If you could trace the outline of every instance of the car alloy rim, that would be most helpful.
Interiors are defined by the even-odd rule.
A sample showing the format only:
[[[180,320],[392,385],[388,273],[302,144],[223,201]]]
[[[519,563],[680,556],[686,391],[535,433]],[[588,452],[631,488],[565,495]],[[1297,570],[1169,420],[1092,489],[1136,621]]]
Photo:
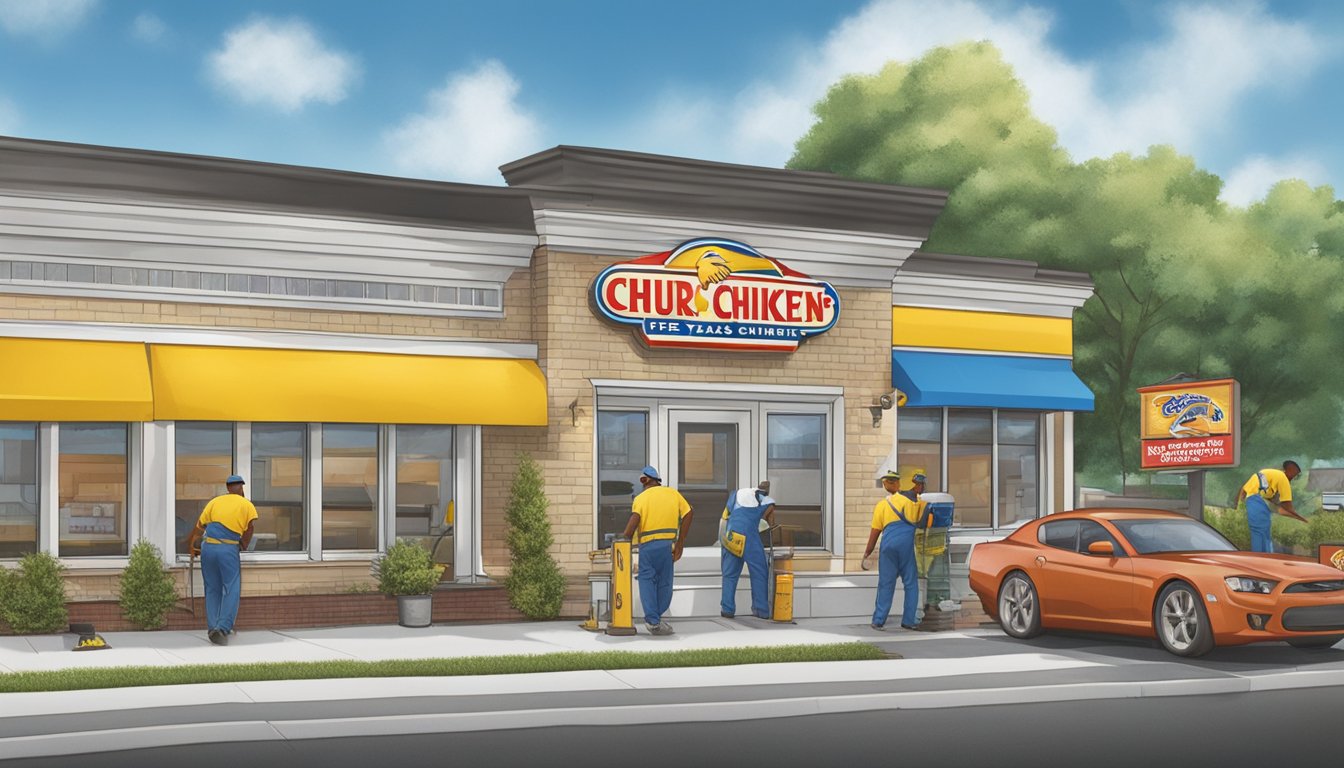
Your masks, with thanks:
[[[1199,627],[1198,614],[1193,595],[1188,590],[1178,589],[1169,594],[1161,608],[1162,629],[1165,639],[1170,646],[1178,650],[1187,650],[1195,641]]]
[[[1010,626],[1017,632],[1026,632],[1034,613],[1034,599],[1029,586],[1026,581],[1020,578],[1013,578],[1004,590],[1003,603],[1001,610],[1008,618]]]

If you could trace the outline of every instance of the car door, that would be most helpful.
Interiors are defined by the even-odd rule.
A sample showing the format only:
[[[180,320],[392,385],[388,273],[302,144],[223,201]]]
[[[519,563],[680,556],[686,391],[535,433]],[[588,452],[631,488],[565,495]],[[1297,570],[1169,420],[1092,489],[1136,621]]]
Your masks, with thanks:
[[[1079,521],[1074,519],[1043,522],[1038,529],[1038,540],[1041,545],[1036,553],[1030,575],[1037,588],[1043,625],[1048,627],[1057,626],[1059,619],[1068,620],[1069,613],[1064,598],[1066,591],[1065,580],[1068,574],[1055,564],[1069,553],[1076,553]]]
[[[1051,548],[1041,554],[1047,560],[1040,569],[1048,575],[1047,582],[1056,619],[1055,624],[1062,628],[1101,630],[1116,630],[1132,624],[1134,614],[1132,562],[1116,539],[1099,522],[1088,520],[1079,520],[1076,545],[1073,549]],[[1098,541],[1109,541],[1113,549],[1112,554],[1092,554],[1087,551],[1089,544]]]

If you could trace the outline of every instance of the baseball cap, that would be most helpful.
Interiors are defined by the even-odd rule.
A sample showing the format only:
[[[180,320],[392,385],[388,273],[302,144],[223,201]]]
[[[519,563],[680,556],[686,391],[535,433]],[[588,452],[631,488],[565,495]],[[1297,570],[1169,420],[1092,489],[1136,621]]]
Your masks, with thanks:
[[[879,479],[885,480],[889,479],[893,480],[897,480],[901,477],[898,472],[894,470],[889,469],[881,475]]]
[[[230,475],[225,482],[226,486],[234,484],[245,484],[244,479],[239,475]]]
[[[643,469],[641,474],[655,480],[661,481],[661,477],[657,470],[651,465],[646,465]]]
[[[921,472],[916,472],[911,479],[913,483],[927,483],[927,478],[925,474]]]

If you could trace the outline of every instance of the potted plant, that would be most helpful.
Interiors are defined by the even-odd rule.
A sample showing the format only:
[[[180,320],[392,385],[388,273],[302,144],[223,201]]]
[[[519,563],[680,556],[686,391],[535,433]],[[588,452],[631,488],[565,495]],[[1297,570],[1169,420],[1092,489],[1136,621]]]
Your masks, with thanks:
[[[433,564],[429,551],[411,541],[399,539],[389,547],[386,553],[374,561],[372,570],[377,579],[379,592],[397,597],[399,625],[409,627],[425,627],[430,625],[432,613],[432,591],[442,577],[444,566]]]

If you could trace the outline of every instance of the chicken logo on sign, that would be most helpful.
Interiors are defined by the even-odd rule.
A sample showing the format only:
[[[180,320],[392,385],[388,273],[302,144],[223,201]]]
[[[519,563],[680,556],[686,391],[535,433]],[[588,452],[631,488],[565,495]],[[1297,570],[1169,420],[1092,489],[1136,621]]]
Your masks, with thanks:
[[[683,243],[673,250],[614,265],[601,272],[593,283],[592,299],[601,315],[615,322],[636,327],[649,346],[782,351],[794,351],[801,341],[829,330],[839,317],[839,296],[831,285],[791,269],[742,243],[718,238],[700,238]]]

